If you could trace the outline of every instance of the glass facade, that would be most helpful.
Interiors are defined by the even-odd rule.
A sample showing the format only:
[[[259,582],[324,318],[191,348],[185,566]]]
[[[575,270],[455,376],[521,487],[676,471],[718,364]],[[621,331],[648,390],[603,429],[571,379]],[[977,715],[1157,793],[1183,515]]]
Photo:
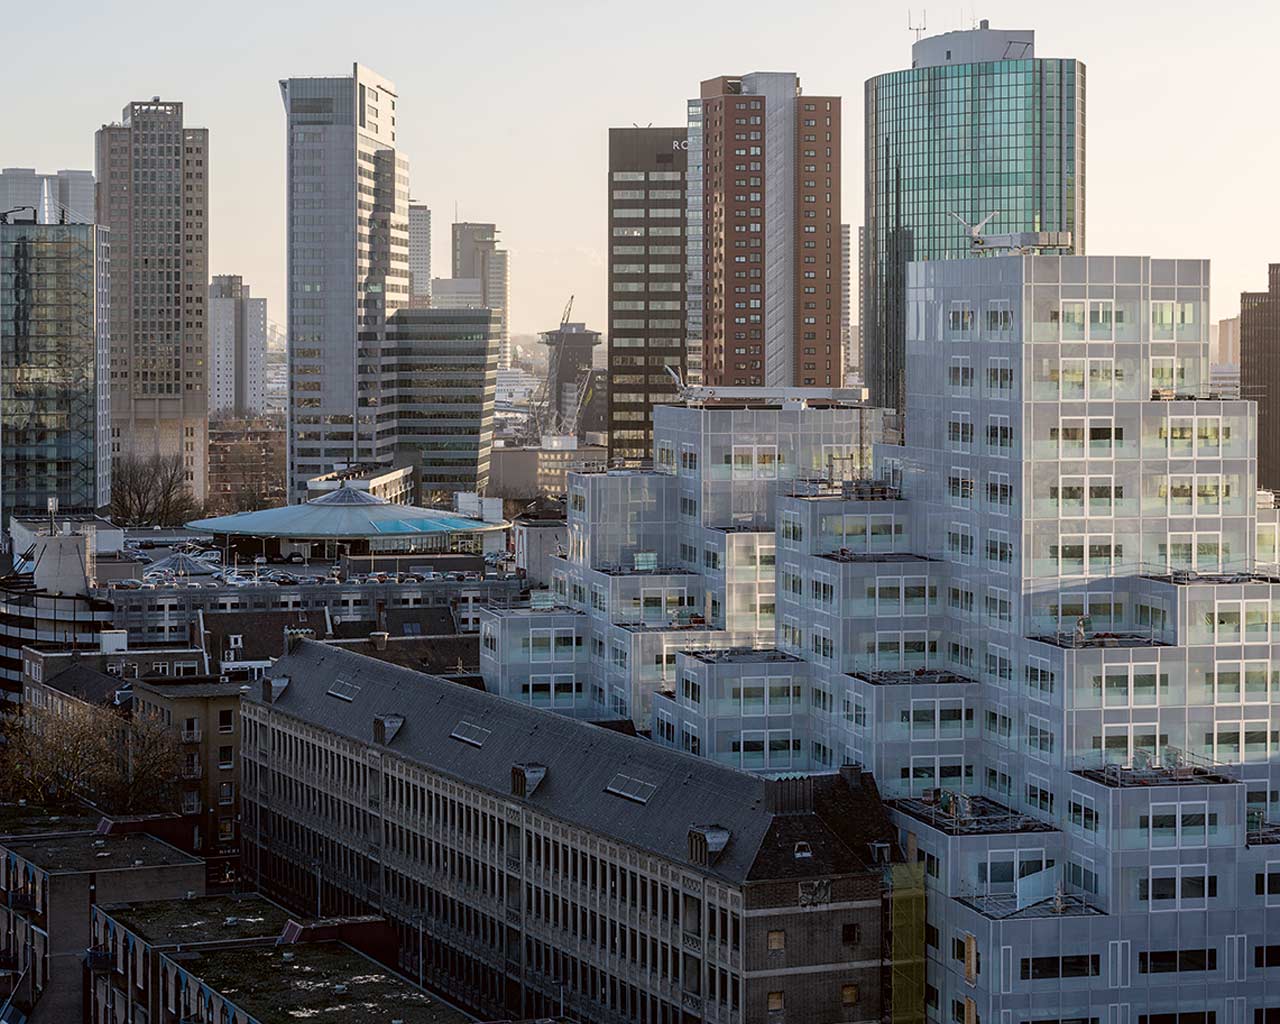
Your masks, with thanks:
[[[105,230],[89,225],[0,224],[0,512],[7,527],[10,515],[45,514],[49,498],[56,498],[61,513],[91,513],[110,502],[109,407],[107,300],[107,246]]]
[[[919,67],[878,76],[866,82],[866,176],[863,278],[865,376],[874,404],[905,410],[905,267],[911,261],[970,257],[970,234],[956,217],[974,225],[995,212],[986,232],[1071,231],[1074,252],[1084,252],[1084,180],[1085,67],[1076,60],[1029,58]]]
[[[289,405],[289,499],[304,500],[307,479],[346,463],[386,464],[393,461],[394,414],[383,405],[378,377],[379,337],[389,314],[409,302],[408,160],[396,149],[397,96],[393,83],[356,64],[350,77],[289,79],[280,84],[287,117]]]

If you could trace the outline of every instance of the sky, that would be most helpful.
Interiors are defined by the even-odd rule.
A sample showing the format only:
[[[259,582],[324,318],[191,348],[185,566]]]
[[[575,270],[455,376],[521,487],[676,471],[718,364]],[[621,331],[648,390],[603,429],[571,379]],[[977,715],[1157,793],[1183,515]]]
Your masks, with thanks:
[[[685,104],[703,78],[761,70],[796,70],[807,93],[844,96],[844,220],[862,222],[862,88],[867,77],[910,65],[908,7],[874,0],[781,5],[760,0],[572,4],[555,0],[475,0],[467,4],[382,2],[221,3],[213,7],[178,2],[63,0],[49,29],[14,26],[0,65],[0,94],[11,97],[0,141],[0,166],[92,168],[94,131],[135,99],[183,100],[188,125],[210,129],[210,274],[240,273],[280,323],[285,319],[284,116],[277,83],[282,77],[348,74],[355,60],[392,79],[399,93],[399,147],[410,159],[411,193],[433,208],[435,275],[448,277],[449,229],[456,203],[459,219],[496,222],[511,256],[510,329],[518,335],[552,328],[572,294],[575,319],[604,328],[608,127],[684,124]],[[1235,315],[1241,290],[1265,289],[1267,261],[1280,259],[1280,135],[1274,121],[1274,41],[1280,33],[1280,3],[1238,0],[1209,4],[1187,0],[1075,0],[1071,4],[1003,1],[983,7],[912,9],[931,35],[989,19],[994,27],[1036,30],[1037,56],[1079,58],[1087,64],[1086,241],[1089,253],[1211,258],[1213,319]]]

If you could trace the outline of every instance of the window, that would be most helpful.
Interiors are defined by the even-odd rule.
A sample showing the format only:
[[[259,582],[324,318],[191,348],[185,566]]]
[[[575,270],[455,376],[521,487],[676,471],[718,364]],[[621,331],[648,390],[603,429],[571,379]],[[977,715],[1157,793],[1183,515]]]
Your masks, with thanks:
[[[1100,976],[1100,954],[1077,954],[1075,955],[1030,957],[1021,959],[1021,980],[1041,980],[1067,978],[1079,978]]]
[[[949,333],[954,336],[968,337],[971,333],[974,323],[974,313],[970,303],[961,301],[955,301],[950,304],[947,324]]]
[[[770,930],[767,935],[767,949],[771,952],[781,951],[785,950],[785,930]]]
[[[220,805],[228,805],[234,803],[234,783],[228,782],[224,782],[219,785],[219,794],[218,799]]]
[[[1269,968],[1280,967],[1280,945],[1255,946],[1254,953],[1254,963],[1256,968]],[[1178,968],[1180,969],[1203,970],[1212,970],[1216,968],[1216,961],[1213,965],[1206,967]],[[1217,954],[1213,949],[1203,951],[1191,951],[1197,953]]]
[[[851,945],[858,944],[861,940],[861,928],[859,923],[847,923],[842,926],[842,943],[846,945]]]
[[[219,747],[218,767],[221,769],[229,769],[233,768],[233,746],[229,745],[223,745]]]
[[[1265,866],[1265,871],[1255,874],[1255,891],[1256,895],[1264,896],[1266,906],[1280,906],[1280,861],[1268,861]]]
[[[1142,902],[1150,902],[1152,912],[1182,909],[1207,909],[1207,900],[1217,896],[1217,876],[1208,874],[1206,864],[1151,866],[1148,877],[1139,878],[1138,899]]]
[[[771,1012],[779,1012],[784,1010],[784,994],[780,991],[768,992],[767,999],[767,1009]]]
[[[232,709],[221,709],[218,714],[218,732],[225,734],[233,732],[234,728],[234,713]]]
[[[1212,971],[1217,969],[1217,950],[1212,948],[1205,949],[1140,951],[1139,956],[1139,974],[1147,974]],[[1257,953],[1264,947],[1255,947],[1255,960]],[[1274,949],[1280,954],[1280,947],[1266,947]],[[1264,966],[1257,962],[1254,966]]]
[[[1172,1012],[1138,1015],[1138,1024],[1216,1024],[1216,1011],[1190,1011],[1178,1013]]]
[[[841,998],[842,1006],[847,1008],[855,1006],[859,1000],[859,990],[857,984],[846,984],[841,986]]]

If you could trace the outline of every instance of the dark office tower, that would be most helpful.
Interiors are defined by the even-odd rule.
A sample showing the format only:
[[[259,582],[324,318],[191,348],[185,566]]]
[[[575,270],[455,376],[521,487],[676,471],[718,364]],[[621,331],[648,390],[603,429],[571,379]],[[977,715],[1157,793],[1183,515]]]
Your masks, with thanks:
[[[111,261],[110,349],[112,452],[117,456],[182,456],[190,489],[197,502],[205,500],[207,475],[208,394],[207,340],[209,151],[207,130],[185,126],[183,104],[154,99],[125,106],[120,123],[103,126],[96,134],[97,222],[110,228]]]
[[[452,226],[452,275],[454,279],[478,281],[481,305],[494,311],[499,325],[499,368],[507,369],[511,362],[509,322],[509,299],[510,264],[508,251],[499,247],[498,229],[494,223],[455,222]]]
[[[841,380],[840,333],[843,301],[841,297],[841,98],[802,95],[799,78],[793,73],[767,72],[714,78],[701,83],[700,98],[688,102],[690,222],[689,297],[690,335],[701,334],[703,380],[707,385],[840,386]]]
[[[1239,324],[1240,380],[1240,397],[1257,401],[1257,440],[1258,487],[1275,490],[1280,489],[1280,264],[1270,264],[1268,272],[1268,290],[1264,292],[1242,292]]]
[[[420,504],[438,503],[457,491],[485,492],[488,483],[494,428],[494,409],[499,347],[500,321],[497,312],[486,308],[462,309],[410,308],[398,309],[387,319],[382,347],[384,362],[378,389],[395,433],[387,439],[394,447],[394,465],[414,465]]]
[[[911,68],[871,77],[865,84],[865,229],[861,291],[864,376],[873,404],[903,410],[905,402],[905,265],[911,261],[970,257],[970,234],[957,217],[974,226],[994,212],[987,233],[1072,232],[1072,253],[1085,251],[1085,66],[1077,60],[1035,58],[1033,31],[992,30],[984,19],[978,29],[946,33],[914,43]]]
[[[565,323],[552,331],[543,332],[541,339],[548,347],[548,431],[557,434],[579,434],[580,413],[587,397],[594,350],[600,340],[599,332],[589,330],[584,323]]]
[[[110,502],[108,339],[108,231],[90,224],[7,223],[0,215],[0,516],[7,531],[11,515],[43,515],[55,498],[62,513],[93,513]]]
[[[697,379],[701,366],[701,350],[690,351],[686,337],[686,129],[682,127],[610,128],[608,197],[609,209],[608,419],[609,459],[630,463],[652,457],[652,407],[674,395],[674,384],[665,367],[675,368],[683,379]]]

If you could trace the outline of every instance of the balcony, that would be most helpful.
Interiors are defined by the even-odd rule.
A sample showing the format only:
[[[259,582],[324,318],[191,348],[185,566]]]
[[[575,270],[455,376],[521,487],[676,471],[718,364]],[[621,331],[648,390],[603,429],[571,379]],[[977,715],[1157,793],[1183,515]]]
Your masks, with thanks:
[[[183,743],[199,743],[202,739],[202,732],[201,727],[197,726],[192,728],[181,728],[181,738]]]
[[[187,763],[182,766],[179,772],[180,777],[184,780],[198,780],[202,778],[203,772],[203,766],[197,763]]]
[[[18,891],[10,893],[9,904],[12,909],[33,913],[37,911],[37,899],[35,894],[31,892]]]
[[[86,949],[84,962],[87,969],[93,973],[103,973],[108,972],[113,968],[111,952],[104,948],[92,947]]]

